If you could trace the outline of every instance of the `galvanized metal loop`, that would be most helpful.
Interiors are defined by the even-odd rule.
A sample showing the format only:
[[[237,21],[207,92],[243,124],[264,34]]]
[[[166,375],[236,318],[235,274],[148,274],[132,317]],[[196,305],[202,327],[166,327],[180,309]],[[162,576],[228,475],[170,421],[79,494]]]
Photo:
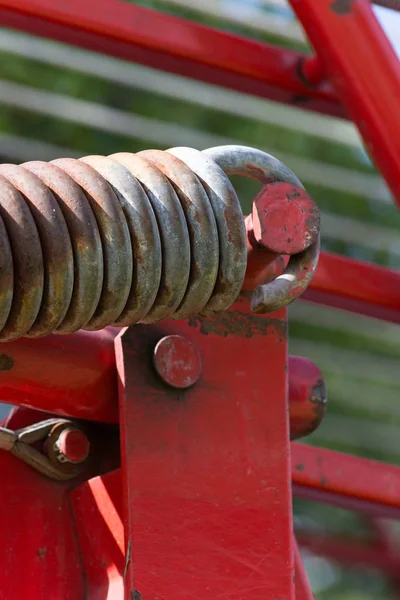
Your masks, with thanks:
[[[251,303],[252,310],[257,313],[263,313],[275,311],[285,307],[298,298],[306,289],[317,267],[320,249],[320,238],[319,233],[316,240],[302,252],[291,256],[284,273],[271,282],[256,288],[252,294]],[[256,180],[263,184],[268,184],[274,182],[285,182],[300,187],[304,187],[292,171],[277,159],[266,153],[249,147],[236,145],[212,148],[202,151],[214,160],[227,175],[243,175]]]

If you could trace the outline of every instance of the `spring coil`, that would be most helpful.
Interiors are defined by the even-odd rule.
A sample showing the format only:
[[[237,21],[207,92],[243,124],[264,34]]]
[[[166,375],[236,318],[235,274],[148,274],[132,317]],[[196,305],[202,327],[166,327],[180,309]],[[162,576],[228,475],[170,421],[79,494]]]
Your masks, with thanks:
[[[174,148],[167,151],[150,150],[135,154],[120,153],[109,156],[89,156],[79,159],[57,159],[49,163],[37,161],[16,165],[0,165],[0,341],[9,341],[23,336],[32,338],[54,333],[67,334],[81,329],[98,330],[110,325],[125,326],[140,322],[151,323],[168,318],[183,319],[193,315],[208,315],[228,309],[238,297],[245,276],[247,257],[245,228],[240,203],[227,174],[236,173],[254,176],[262,183],[279,180],[302,186],[290,170],[267,154],[245,147],[221,147],[201,152],[190,148]],[[259,176],[259,163],[264,167],[263,177]]]

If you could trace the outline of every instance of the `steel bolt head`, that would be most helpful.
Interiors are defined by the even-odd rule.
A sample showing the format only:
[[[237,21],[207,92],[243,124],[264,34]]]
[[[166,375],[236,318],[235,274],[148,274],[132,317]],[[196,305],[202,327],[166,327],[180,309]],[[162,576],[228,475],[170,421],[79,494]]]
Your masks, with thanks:
[[[305,250],[317,239],[320,228],[320,213],[317,205],[303,189],[287,183],[277,182],[265,186],[255,198],[252,209],[252,219],[253,235],[257,244],[266,249],[277,254],[293,255]]]
[[[170,335],[161,339],[157,344],[154,350],[153,359],[155,370],[163,381],[170,386],[177,389],[186,389],[194,385],[200,377],[201,371],[201,359],[197,350],[189,340],[179,335]]]
[[[68,428],[61,431],[57,440],[54,444],[54,448],[59,462],[77,464],[84,462],[88,458],[90,451],[90,443],[84,432],[76,428]]]

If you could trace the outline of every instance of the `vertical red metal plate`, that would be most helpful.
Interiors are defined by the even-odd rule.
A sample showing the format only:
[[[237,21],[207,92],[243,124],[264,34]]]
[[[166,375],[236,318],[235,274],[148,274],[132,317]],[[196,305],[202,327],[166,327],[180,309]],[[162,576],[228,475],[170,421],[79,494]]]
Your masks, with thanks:
[[[287,395],[286,311],[269,316],[256,316],[249,313],[247,300],[241,299],[230,311],[212,319],[195,318],[187,322],[170,321],[151,327],[139,325],[126,330],[116,339],[117,362],[120,380],[120,408],[126,544],[126,598],[149,600],[229,599],[242,600],[292,600],[294,579]],[[167,386],[155,371],[152,361],[155,346],[165,335],[183,335],[198,349],[202,365],[201,377],[191,389],[179,390]]]

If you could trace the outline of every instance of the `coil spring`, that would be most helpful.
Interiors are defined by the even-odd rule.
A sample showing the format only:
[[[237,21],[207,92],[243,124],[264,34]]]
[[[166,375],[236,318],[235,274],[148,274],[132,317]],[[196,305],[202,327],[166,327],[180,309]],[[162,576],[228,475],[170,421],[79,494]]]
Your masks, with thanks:
[[[238,296],[244,279],[247,257],[245,228],[239,201],[227,174],[237,173],[255,178],[264,183],[278,180],[302,186],[293,173],[273,157],[250,148],[229,146],[202,151],[186,148],[174,148],[167,151],[149,150],[137,154],[121,153],[108,157],[90,156],[79,159],[58,159],[48,163],[37,161],[20,165],[0,165],[0,341],[58,333],[70,333],[80,329],[97,330],[109,325],[126,326],[139,322],[150,323],[169,318],[185,318],[196,314],[209,315],[229,308]],[[268,300],[272,308],[276,309],[276,291]],[[273,285],[287,287],[288,277]],[[278,305],[286,304],[283,297]]]

